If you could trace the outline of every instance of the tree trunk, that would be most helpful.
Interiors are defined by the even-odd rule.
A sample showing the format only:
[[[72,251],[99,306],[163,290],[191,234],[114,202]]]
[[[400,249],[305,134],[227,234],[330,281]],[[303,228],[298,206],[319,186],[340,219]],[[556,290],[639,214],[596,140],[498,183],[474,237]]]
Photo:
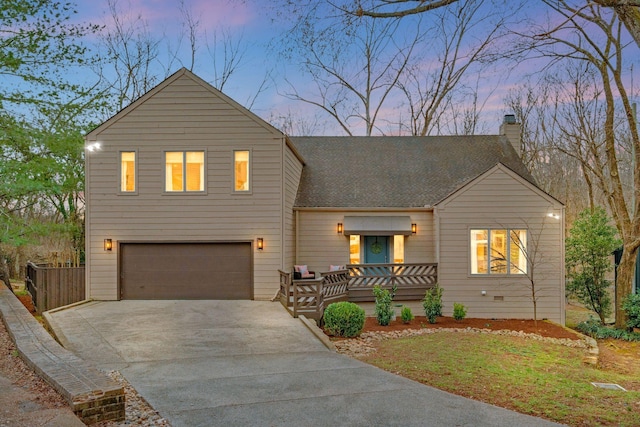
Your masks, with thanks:
[[[10,280],[10,274],[7,262],[1,250],[0,252],[0,281],[3,281],[8,288],[12,291],[13,291]]]
[[[622,301],[630,295],[632,291],[632,282],[635,271],[635,264],[638,248],[627,244],[623,245],[623,252],[618,269],[616,288],[616,303],[615,324],[616,328],[625,329],[627,318],[626,313],[621,309]]]

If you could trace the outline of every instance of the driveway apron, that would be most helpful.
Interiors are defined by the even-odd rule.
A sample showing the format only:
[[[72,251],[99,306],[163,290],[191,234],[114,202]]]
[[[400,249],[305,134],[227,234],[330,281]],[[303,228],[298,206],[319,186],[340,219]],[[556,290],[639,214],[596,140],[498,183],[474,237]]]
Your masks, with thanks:
[[[135,301],[91,302],[51,313],[52,327],[65,347],[104,370],[118,370],[151,405],[174,426],[487,426],[551,426],[557,424],[450,394],[392,374],[329,350],[297,319],[292,318],[279,303],[259,301],[199,301]]]

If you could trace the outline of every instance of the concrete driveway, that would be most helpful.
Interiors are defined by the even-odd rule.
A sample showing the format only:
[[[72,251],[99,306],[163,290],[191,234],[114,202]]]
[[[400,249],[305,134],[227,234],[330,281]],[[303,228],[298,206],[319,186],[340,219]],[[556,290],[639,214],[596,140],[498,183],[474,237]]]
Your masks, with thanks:
[[[184,426],[451,426],[550,426],[556,424],[453,395],[386,372],[329,350],[297,319],[293,319],[278,303],[251,301],[119,301],[115,302],[92,302],[55,312],[50,315],[56,333],[67,348],[102,369],[119,371],[154,408],[175,427]]]

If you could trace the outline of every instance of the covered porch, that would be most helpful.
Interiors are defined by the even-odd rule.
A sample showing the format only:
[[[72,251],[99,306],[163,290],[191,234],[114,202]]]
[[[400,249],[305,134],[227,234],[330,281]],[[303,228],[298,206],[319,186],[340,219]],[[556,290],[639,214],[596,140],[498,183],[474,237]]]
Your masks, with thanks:
[[[377,285],[390,290],[396,287],[395,301],[419,301],[424,297],[426,290],[432,288],[437,282],[437,263],[428,263],[395,264],[347,264],[344,270],[321,273],[319,277],[312,279],[293,280],[291,272],[279,271],[280,278],[279,299],[283,306],[295,317],[302,314],[317,321],[321,319],[326,306],[333,302],[342,301],[349,301],[360,303],[364,306],[370,306],[375,299],[373,295],[373,287]]]

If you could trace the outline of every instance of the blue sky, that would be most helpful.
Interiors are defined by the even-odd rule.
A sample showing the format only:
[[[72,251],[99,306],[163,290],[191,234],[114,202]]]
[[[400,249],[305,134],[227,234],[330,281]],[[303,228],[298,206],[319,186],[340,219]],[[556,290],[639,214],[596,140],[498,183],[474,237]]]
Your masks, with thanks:
[[[308,120],[319,114],[319,110],[300,102],[291,101],[281,94],[286,90],[285,77],[300,88],[305,89],[311,87],[311,80],[299,71],[297,66],[278,58],[269,47],[281,34],[287,22],[274,22],[272,4],[266,0],[184,0],[184,5],[199,23],[199,46],[193,71],[207,81],[213,82],[214,78],[211,56],[205,42],[212,43],[214,33],[227,32],[234,41],[241,43],[245,52],[243,60],[223,91],[243,105],[247,105],[259,90],[266,76],[270,76],[263,90],[251,106],[252,111],[269,121],[274,121],[273,116],[286,115],[290,111]],[[156,65],[160,79],[165,76],[163,69],[169,61],[166,54],[169,45],[175,50],[182,28],[182,20],[179,0],[118,0],[118,8],[125,12],[125,20],[133,21],[139,15],[153,37],[161,39],[160,56]],[[485,131],[495,134],[505,111],[503,101],[507,91],[531,75],[535,80],[536,70],[542,67],[541,62],[530,61],[520,64],[504,64],[488,69],[481,75],[472,75],[472,80],[479,84],[480,102],[484,103],[482,118]],[[108,12],[107,0],[78,0],[78,21],[102,24],[108,27],[113,23]],[[183,40],[179,58],[170,66],[172,73],[182,65],[189,64],[188,48]],[[340,129],[330,120],[317,132],[328,134],[340,134]],[[534,6],[528,2],[527,11],[542,18],[544,11],[536,1]],[[266,6],[256,8],[256,4]],[[628,79],[632,78],[630,69]]]

